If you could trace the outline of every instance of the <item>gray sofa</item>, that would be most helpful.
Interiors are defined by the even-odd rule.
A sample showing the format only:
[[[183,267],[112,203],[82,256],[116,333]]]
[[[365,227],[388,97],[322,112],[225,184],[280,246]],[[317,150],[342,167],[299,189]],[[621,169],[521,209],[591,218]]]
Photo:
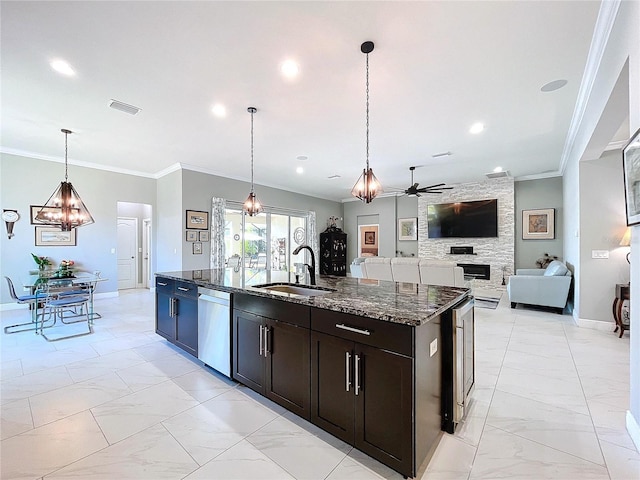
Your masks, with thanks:
[[[555,260],[544,269],[516,269],[516,275],[510,277],[507,287],[511,308],[515,308],[518,303],[556,308],[561,315],[567,302],[572,278],[571,272],[562,262]]]

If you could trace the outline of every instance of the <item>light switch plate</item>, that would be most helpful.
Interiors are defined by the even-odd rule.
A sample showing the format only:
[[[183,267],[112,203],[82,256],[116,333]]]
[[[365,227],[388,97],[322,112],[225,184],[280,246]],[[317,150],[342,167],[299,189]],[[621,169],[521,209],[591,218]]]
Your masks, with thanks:
[[[592,250],[592,259],[608,259],[609,257],[609,251],[607,250]]]
[[[438,347],[437,342],[437,338],[430,343],[430,357],[432,357],[437,351]]]

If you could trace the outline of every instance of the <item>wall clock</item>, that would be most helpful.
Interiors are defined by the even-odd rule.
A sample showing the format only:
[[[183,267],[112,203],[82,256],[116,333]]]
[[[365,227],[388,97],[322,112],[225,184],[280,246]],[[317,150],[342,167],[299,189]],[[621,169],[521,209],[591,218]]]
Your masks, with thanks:
[[[8,239],[10,239],[14,236],[13,231],[13,227],[15,222],[19,220],[20,216],[16,210],[10,209],[3,209],[2,218],[5,222],[7,233]]]

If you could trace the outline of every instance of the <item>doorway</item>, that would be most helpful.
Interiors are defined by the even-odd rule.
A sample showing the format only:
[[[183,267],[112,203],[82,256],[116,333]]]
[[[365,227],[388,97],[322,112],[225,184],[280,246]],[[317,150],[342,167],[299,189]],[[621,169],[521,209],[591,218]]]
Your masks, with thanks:
[[[152,205],[128,202],[117,202],[117,270],[118,290],[141,288],[149,288],[153,285],[152,278],[153,273],[152,252]]]

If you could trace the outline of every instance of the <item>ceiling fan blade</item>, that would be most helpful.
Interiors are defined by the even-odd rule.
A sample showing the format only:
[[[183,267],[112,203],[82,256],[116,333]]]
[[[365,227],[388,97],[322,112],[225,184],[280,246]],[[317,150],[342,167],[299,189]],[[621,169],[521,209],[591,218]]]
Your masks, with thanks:
[[[425,188],[430,189],[436,187],[440,187],[445,185],[445,183],[440,183],[438,184],[434,184],[423,188]]]
[[[420,197],[421,197],[420,193],[418,193],[416,192],[415,196]]]

